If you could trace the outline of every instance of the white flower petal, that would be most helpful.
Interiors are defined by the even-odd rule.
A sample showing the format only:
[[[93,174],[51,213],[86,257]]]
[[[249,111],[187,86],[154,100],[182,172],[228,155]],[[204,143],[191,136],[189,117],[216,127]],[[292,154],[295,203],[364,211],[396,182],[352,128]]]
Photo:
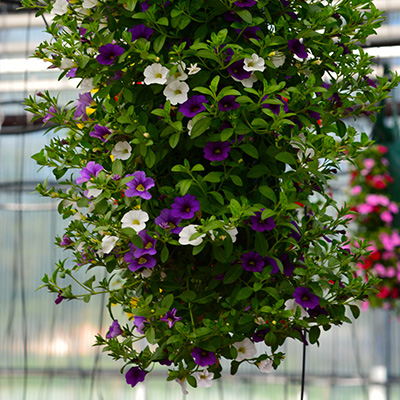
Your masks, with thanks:
[[[154,64],[148,66],[144,71],[144,75],[145,77],[144,82],[146,85],[155,84],[164,84],[167,82],[169,75],[169,69],[163,66],[159,63],[152,63]]]
[[[238,350],[238,354],[235,360],[237,361],[241,361],[252,358],[256,355],[257,351],[254,344],[249,338],[245,338],[243,341],[235,343],[232,345]]]
[[[123,216],[121,220],[122,224],[121,227],[124,228],[130,227],[130,228],[134,229],[137,233],[145,229],[146,225],[146,223],[149,219],[149,215],[145,212],[141,210],[131,210]]]
[[[182,245],[189,245],[196,246],[201,244],[203,240],[203,238],[207,235],[203,234],[201,235],[197,238],[193,240],[190,240],[191,236],[197,232],[197,225],[190,224],[182,229],[182,230],[179,234],[179,243]]]
[[[206,369],[202,371],[200,371],[194,372],[193,375],[195,378],[197,382],[197,386],[200,387],[211,387],[213,383],[213,381],[214,373],[210,372]]]
[[[243,69],[248,72],[254,71],[258,71],[263,72],[265,69],[265,61],[256,54],[252,54],[252,58],[245,58],[244,60],[244,64]]]
[[[266,373],[270,373],[274,371],[273,365],[273,361],[269,359],[264,359],[266,360],[262,360],[259,364],[259,368],[261,372]]]
[[[115,236],[111,236],[107,235],[108,236],[104,236],[102,240],[102,250],[104,254],[107,254],[111,252],[117,242],[119,238]]]
[[[183,82],[176,80],[167,85],[163,92],[166,98],[170,101],[172,105],[181,104],[185,102],[188,98],[187,94],[189,90],[189,86],[184,82]]]
[[[115,159],[126,160],[130,158],[132,150],[132,148],[128,142],[124,141],[119,141],[114,147],[111,152],[111,153]]]

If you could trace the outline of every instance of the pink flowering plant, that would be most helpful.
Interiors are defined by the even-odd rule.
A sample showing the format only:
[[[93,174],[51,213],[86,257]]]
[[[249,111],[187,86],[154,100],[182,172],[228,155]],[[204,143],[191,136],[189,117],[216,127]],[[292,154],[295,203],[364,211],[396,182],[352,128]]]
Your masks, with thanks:
[[[355,158],[361,148],[370,144],[366,133],[356,140],[356,132],[341,121],[344,116],[370,115],[399,79],[371,81],[371,59],[358,45],[377,29],[381,15],[370,0],[320,1],[281,0],[111,1],[24,0],[24,4],[52,14],[54,20],[47,29],[53,38],[39,46],[34,55],[51,63],[53,68],[60,68],[60,78],[76,81],[80,93],[75,101],[63,106],[47,92],[26,99],[27,109],[45,122],[54,136],[50,144],[33,156],[39,165],[51,167],[62,188],[37,187],[40,194],[60,200],[59,213],[71,222],[56,243],[72,253],[73,268],[60,261],[53,274],[43,277],[43,285],[57,295],[57,304],[65,299],[89,301],[97,293],[107,293],[110,324],[109,332],[97,335],[97,341],[112,358],[122,361],[127,383],[136,386],[156,364],[169,365],[168,379],[207,387],[222,374],[222,359],[230,360],[232,375],[242,363],[251,363],[263,373],[276,369],[284,358],[280,348],[288,338],[316,344],[322,330],[350,321],[345,310],[360,313],[354,302],[365,298],[373,290],[374,278],[367,282],[354,275],[354,265],[366,251],[362,244],[350,253],[346,248],[346,208],[340,209],[325,191],[326,183],[333,178],[343,160]],[[89,278],[82,283],[75,274],[84,268]],[[93,273],[92,267],[108,272],[104,279]],[[118,307],[127,317],[125,322],[115,314]],[[322,200],[317,204],[309,199],[317,192]],[[135,344],[138,340],[148,341],[141,351]],[[263,352],[257,352],[254,344],[264,343]]]
[[[361,238],[368,246],[369,254],[362,257],[358,263],[359,274],[368,280],[370,273],[381,280],[377,287],[379,292],[370,296],[368,302],[373,307],[397,308],[400,295],[400,238],[399,231],[393,227],[394,218],[399,212],[398,204],[391,200],[389,190],[394,181],[389,172],[389,162],[385,155],[389,149],[382,145],[374,145],[366,149],[362,153],[355,161],[354,168],[351,173],[350,206],[355,213],[353,217],[355,223],[354,234]]]

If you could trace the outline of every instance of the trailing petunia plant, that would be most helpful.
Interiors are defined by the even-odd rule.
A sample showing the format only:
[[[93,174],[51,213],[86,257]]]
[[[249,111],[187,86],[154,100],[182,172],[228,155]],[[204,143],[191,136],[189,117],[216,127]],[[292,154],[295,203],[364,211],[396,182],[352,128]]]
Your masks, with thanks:
[[[355,213],[353,216],[355,225],[352,233],[368,243],[370,253],[362,257],[358,263],[359,274],[368,280],[368,274],[372,274],[381,280],[377,287],[379,293],[369,296],[368,303],[372,307],[383,307],[398,310],[398,300],[400,296],[400,233],[393,225],[394,218],[399,212],[398,204],[392,200],[389,192],[390,186],[394,183],[389,171],[389,162],[385,155],[389,151],[386,146],[378,144],[365,149],[355,161],[355,166],[351,172],[350,194],[349,205]]]
[[[346,229],[348,208],[339,208],[324,188],[345,160],[352,160],[370,141],[364,132],[358,140],[354,129],[342,123],[342,118],[373,114],[379,101],[387,97],[399,79],[378,78],[377,86],[371,79],[371,59],[359,45],[380,25],[381,15],[370,0],[291,0],[146,0],[103,1],[93,0],[24,0],[24,5],[53,15],[47,31],[53,36],[39,46],[34,55],[61,69],[60,78],[76,80],[80,95],[65,106],[47,92],[26,99],[27,110],[44,120],[54,136],[50,144],[33,157],[40,165],[51,167],[62,188],[37,187],[40,194],[61,200],[58,211],[70,224],[56,242],[72,253],[73,268],[58,262],[54,273],[44,276],[43,285],[57,295],[57,304],[65,299],[89,301],[93,295],[106,292],[110,321],[109,332],[96,340],[113,359],[122,361],[127,383],[136,386],[156,364],[169,365],[168,380],[186,381],[193,386],[208,386],[221,375],[223,359],[230,361],[232,375],[246,361],[265,373],[277,368],[284,356],[279,347],[289,338],[316,344],[322,330],[350,321],[346,309],[358,317],[359,309],[354,303],[373,291],[374,277],[367,282],[354,275],[355,265],[366,251],[363,244],[348,251]],[[85,282],[77,279],[78,269],[89,273]],[[261,354],[255,350],[257,342],[264,343]],[[93,266],[107,274],[91,274]],[[142,339],[148,342],[142,349],[136,343]]]

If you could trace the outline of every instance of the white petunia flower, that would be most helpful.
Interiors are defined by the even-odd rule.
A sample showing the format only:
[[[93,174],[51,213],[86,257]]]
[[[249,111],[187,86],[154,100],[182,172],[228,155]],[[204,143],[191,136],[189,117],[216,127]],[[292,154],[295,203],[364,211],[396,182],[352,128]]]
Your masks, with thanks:
[[[101,194],[103,190],[101,189],[99,189],[94,186],[86,188],[88,189],[85,192],[85,196],[89,199],[96,198]]]
[[[240,361],[253,358],[256,355],[257,351],[254,344],[249,338],[245,338],[243,341],[235,343],[232,345],[237,349],[238,353],[238,354],[235,360]]]
[[[242,80],[236,78],[232,76],[230,77],[234,80],[238,82],[242,83],[243,86],[247,88],[252,88],[254,83],[258,81],[258,79],[257,77],[253,72],[250,77]]]
[[[263,360],[258,364],[259,368],[260,371],[264,373],[270,373],[274,371],[273,365],[273,361],[269,359],[264,359],[266,360]]]
[[[121,228],[125,228],[129,227],[135,230],[137,233],[145,229],[146,225],[146,223],[149,219],[149,215],[145,212],[141,210],[131,210],[123,216],[121,220],[122,224]]]
[[[125,160],[129,159],[131,155],[132,148],[128,142],[124,141],[119,141],[114,147],[111,152],[112,156],[116,159]]]
[[[296,302],[295,299],[290,299],[285,302],[285,310],[291,310],[294,314],[296,311],[297,307],[299,307],[301,312],[300,317],[301,319],[307,316],[308,314],[305,309]],[[289,320],[293,320],[295,318],[293,317],[289,317]]]
[[[182,230],[179,234],[179,243],[182,245],[191,245],[196,246],[201,244],[203,240],[203,238],[207,235],[203,234],[201,235],[195,239],[191,240],[190,241],[191,236],[197,232],[197,231],[196,227],[199,225],[190,224],[182,229]]]
[[[189,86],[184,82],[178,81],[180,80],[176,80],[167,85],[163,92],[166,98],[170,101],[172,105],[181,104],[185,102],[188,98],[187,94],[189,90]]]
[[[81,92],[81,93],[88,92],[89,92],[94,89],[93,80],[90,78],[84,78],[80,83],[79,88]]]
[[[175,381],[181,386],[182,392],[185,396],[186,395],[189,393],[186,389],[185,386],[185,379],[184,377],[181,381],[179,378],[176,378]]]
[[[301,133],[296,137],[301,140],[292,140],[290,141],[290,145],[296,149],[298,149],[298,153],[297,154],[299,158],[302,162],[303,159],[311,158],[315,155],[315,151],[311,148],[306,148],[304,153],[304,150],[303,152],[304,146],[303,146],[298,143],[302,143],[305,144],[306,142],[305,134]]]
[[[187,124],[188,134],[190,137],[191,133],[193,126],[193,121],[194,120],[190,119]]]
[[[190,67],[188,67],[188,75],[193,75],[199,72],[202,69],[199,67],[197,67],[197,63],[193,64],[190,64]]]
[[[68,4],[67,0],[56,0],[51,11],[51,15],[55,16],[56,15],[63,15],[67,12],[69,3]]]
[[[144,71],[144,75],[145,77],[144,82],[146,85],[155,84],[164,84],[167,82],[169,75],[169,69],[163,66],[159,63],[153,63],[153,64],[147,67]]]
[[[98,0],[83,0],[83,5],[82,3],[83,8],[92,8],[98,5],[99,4]]]
[[[284,54],[282,53],[276,52],[275,54],[275,51],[272,55],[271,61],[274,65],[274,66],[278,68],[284,64],[286,58]]]
[[[243,69],[248,72],[257,71],[263,72],[265,69],[265,63],[264,59],[255,54],[256,53],[252,54],[252,58],[245,58],[244,60],[244,64]]]
[[[194,372],[193,375],[195,378],[197,382],[197,386],[200,387],[211,387],[213,383],[213,381],[214,373],[210,372],[206,369],[202,371],[200,371]]]
[[[229,229],[227,226],[224,226],[223,229],[229,234],[231,238],[233,243],[236,241],[236,236],[238,233],[237,227],[236,229],[235,227]],[[212,240],[215,240],[215,236],[213,231],[210,231],[211,236]],[[224,239],[224,237],[221,238]]]
[[[67,69],[72,68],[76,66],[75,62],[71,59],[67,58],[63,58],[60,64],[60,69]]]
[[[176,80],[183,81],[187,79],[188,77],[188,76],[184,71],[186,68],[186,64],[183,62],[179,63],[174,63],[178,65],[178,69],[173,75],[169,75],[167,82],[167,84],[168,84]]]
[[[112,236],[106,235],[108,236],[104,236],[102,240],[102,250],[104,254],[107,254],[111,252],[118,240],[118,237],[114,236]]]

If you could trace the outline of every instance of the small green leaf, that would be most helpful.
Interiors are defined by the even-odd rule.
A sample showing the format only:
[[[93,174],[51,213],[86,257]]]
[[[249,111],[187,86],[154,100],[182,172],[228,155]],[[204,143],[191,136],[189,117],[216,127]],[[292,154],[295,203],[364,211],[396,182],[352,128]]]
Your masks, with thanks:
[[[150,327],[146,332],[145,336],[147,341],[151,344],[155,344],[155,331],[153,327]]]
[[[237,302],[238,301],[246,299],[252,295],[253,293],[253,289],[250,287],[243,287],[238,293],[236,297]]]
[[[201,135],[210,127],[212,120],[213,119],[209,117],[205,117],[197,121],[192,128],[190,138],[193,139]]]
[[[241,178],[239,176],[235,175],[229,175],[229,176],[233,183],[237,186],[243,186],[243,182]]]
[[[154,41],[153,44],[153,48],[156,53],[159,53],[162,49],[164,45],[166,38],[167,37],[163,35],[159,35]]]
[[[169,255],[169,251],[166,245],[165,245],[161,251],[161,262],[164,263],[168,260]]]
[[[203,177],[203,181],[209,182],[213,182],[215,183],[220,182],[222,173],[223,172],[219,172],[213,171],[207,174],[207,175]]]
[[[296,161],[292,154],[291,154],[287,152],[279,152],[275,157],[277,160],[291,165],[295,165],[296,163]]]
[[[243,20],[249,24],[251,24],[253,20],[252,17],[251,13],[248,10],[244,9],[243,10],[239,10],[235,12],[243,19]]]
[[[160,25],[167,26],[169,25],[169,22],[167,18],[165,17],[160,17],[162,18],[158,19],[156,23]]]
[[[276,203],[277,199],[275,193],[272,188],[271,188],[267,186],[260,186],[259,189],[260,193],[264,196],[271,200],[275,203]]]
[[[184,292],[179,296],[178,297],[185,302],[191,302],[196,298],[196,294],[195,292],[191,290],[188,290]]]
[[[174,298],[173,294],[167,294],[169,295],[165,296],[161,303],[161,307],[163,308],[170,309],[173,303],[174,299]]]
[[[353,316],[356,320],[358,318],[360,314],[360,310],[358,306],[354,305],[350,305],[350,308]]]
[[[259,155],[258,151],[256,147],[250,144],[244,144],[240,146],[240,149],[250,156],[256,159],[258,159]]]
[[[224,277],[224,281],[223,279],[224,284],[227,284],[235,282],[238,278],[239,279],[243,272],[243,269],[240,264],[235,264],[231,266],[230,266]]]
[[[314,326],[310,329],[309,334],[309,340],[311,344],[313,344],[317,342],[319,338],[320,334],[320,329],[318,326]]]

